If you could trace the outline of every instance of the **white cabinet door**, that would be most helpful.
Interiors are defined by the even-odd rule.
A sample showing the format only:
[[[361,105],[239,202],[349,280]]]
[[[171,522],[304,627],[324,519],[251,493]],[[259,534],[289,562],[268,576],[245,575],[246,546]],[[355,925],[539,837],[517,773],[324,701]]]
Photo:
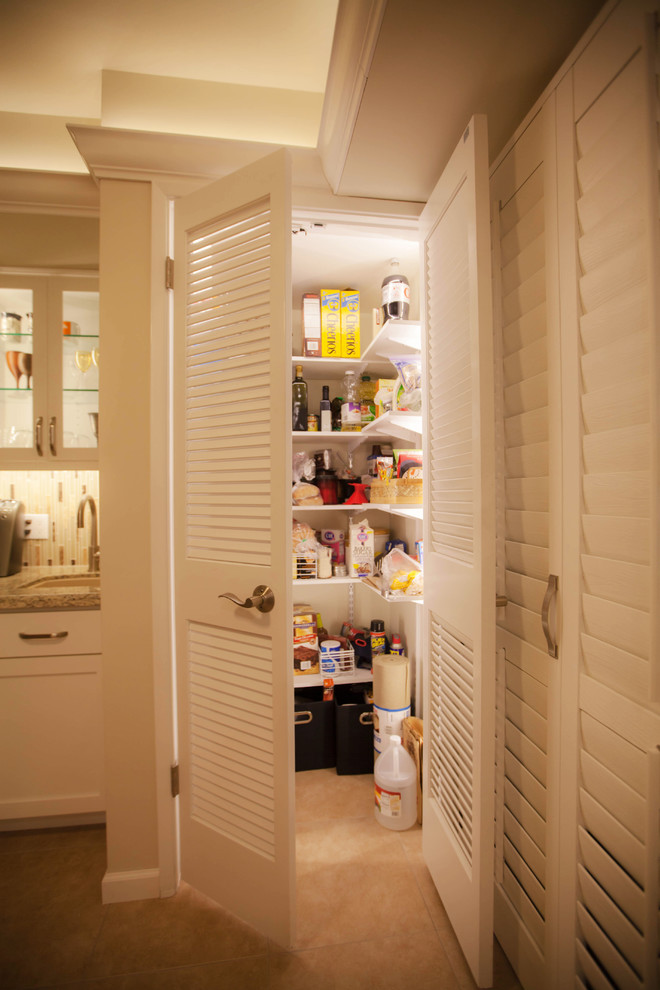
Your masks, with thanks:
[[[560,673],[564,655],[563,642],[550,613],[546,625],[556,649],[550,648],[543,631],[544,601],[549,612],[548,582],[554,574],[563,593],[561,506],[561,408],[558,281],[557,274],[557,188],[555,95],[550,96],[491,176],[495,346],[497,358],[498,400],[498,590],[508,601],[497,613],[498,678],[497,739],[495,932],[524,986],[537,989],[554,985],[558,957],[556,951],[559,845],[557,805],[560,786]]]
[[[293,694],[289,527],[290,423],[290,184],[288,158],[282,151],[177,202],[175,217],[174,495],[179,741],[181,789],[181,877],[248,923],[286,947],[293,941],[295,877]],[[261,585],[271,587],[276,602],[271,612],[242,608],[219,595],[230,592],[243,602]]]
[[[423,275],[425,287],[425,456],[430,469],[425,472],[425,614],[427,667],[425,671],[424,856],[478,986],[489,986],[492,978],[493,911],[495,612],[494,414],[487,133],[485,117],[474,117],[465,132],[423,214]]]

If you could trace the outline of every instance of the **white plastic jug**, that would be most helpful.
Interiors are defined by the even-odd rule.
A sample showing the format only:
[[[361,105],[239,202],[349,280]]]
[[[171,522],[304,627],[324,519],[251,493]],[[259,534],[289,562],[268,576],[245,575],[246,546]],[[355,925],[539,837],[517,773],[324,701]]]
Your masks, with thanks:
[[[417,771],[415,762],[402,745],[400,736],[392,734],[388,748],[383,751],[377,759],[374,767],[375,789],[375,817],[383,826],[395,830],[404,830],[414,826],[417,816]]]

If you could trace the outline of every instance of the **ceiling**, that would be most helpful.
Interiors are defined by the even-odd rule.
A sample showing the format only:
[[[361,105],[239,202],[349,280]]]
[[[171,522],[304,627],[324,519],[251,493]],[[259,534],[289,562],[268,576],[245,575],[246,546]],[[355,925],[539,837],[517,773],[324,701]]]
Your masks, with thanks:
[[[56,0],[0,0],[3,58],[0,62],[0,195],[20,177],[42,172],[87,174],[87,165],[66,124],[112,139],[119,134],[188,135],[190,140],[207,140],[209,149],[232,146],[247,158],[259,156],[263,147],[288,145],[312,155],[318,144],[330,188],[341,195],[424,202],[472,113],[487,114],[492,160],[559,68],[602,5],[602,0],[283,0],[177,0]]]

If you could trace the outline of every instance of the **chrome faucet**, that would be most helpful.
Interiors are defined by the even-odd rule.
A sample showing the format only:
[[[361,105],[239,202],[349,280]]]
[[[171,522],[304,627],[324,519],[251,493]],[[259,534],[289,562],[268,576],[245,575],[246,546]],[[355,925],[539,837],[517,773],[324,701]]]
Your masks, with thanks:
[[[100,572],[100,548],[98,542],[97,506],[94,499],[91,495],[85,494],[78,505],[77,514],[77,525],[78,529],[84,528],[85,505],[89,503],[91,515],[91,533],[90,535],[91,543],[88,548],[88,560],[89,562],[88,571],[96,573]]]

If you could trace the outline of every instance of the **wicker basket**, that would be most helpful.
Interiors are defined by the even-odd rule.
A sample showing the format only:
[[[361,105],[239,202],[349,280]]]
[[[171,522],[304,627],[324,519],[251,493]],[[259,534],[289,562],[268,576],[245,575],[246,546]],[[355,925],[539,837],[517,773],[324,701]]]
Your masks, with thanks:
[[[376,480],[371,485],[370,502],[376,504],[421,504],[423,500],[423,479],[393,479],[387,482]]]

